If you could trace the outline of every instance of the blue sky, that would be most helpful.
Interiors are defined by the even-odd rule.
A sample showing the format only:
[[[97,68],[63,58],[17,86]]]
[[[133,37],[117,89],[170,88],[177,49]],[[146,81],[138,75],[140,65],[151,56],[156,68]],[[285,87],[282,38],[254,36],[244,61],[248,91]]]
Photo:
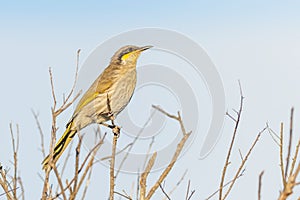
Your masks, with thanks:
[[[13,2],[5,1],[0,2],[0,70],[0,90],[2,94],[0,118],[0,130],[3,141],[9,141],[9,122],[20,124],[21,137],[20,156],[20,172],[23,176],[27,199],[38,199],[41,189],[38,185],[35,191],[30,192],[30,184],[41,185],[37,172],[41,172],[40,164],[42,157],[38,150],[39,140],[31,109],[39,112],[42,125],[45,130],[50,130],[50,106],[52,102],[48,76],[48,66],[53,68],[57,93],[61,94],[67,91],[72,83],[73,75],[69,73],[74,69],[76,50],[82,48],[81,64],[98,45],[115,35],[129,30],[146,27],[155,27],[177,31],[191,38],[204,48],[217,67],[224,84],[226,99],[226,106],[229,110],[237,107],[239,102],[237,80],[241,80],[246,97],[245,112],[238,147],[245,151],[256,134],[267,121],[277,130],[281,121],[288,121],[290,107],[295,105],[297,120],[300,97],[298,93],[300,66],[299,58],[300,46],[300,16],[299,12],[300,2],[292,1],[195,1],[176,2],[168,0],[164,1],[131,1],[47,1],[42,2],[28,1]],[[257,178],[261,170],[265,170],[265,184],[263,196],[267,199],[273,199],[277,196],[280,186],[277,149],[269,136],[265,135],[253,155],[259,163],[250,160],[245,177],[240,180],[239,189],[235,188],[230,199],[237,199],[247,193],[250,199],[256,198]],[[200,162],[192,153],[188,153],[174,172],[173,176],[180,174],[190,166],[189,175],[196,190],[196,197],[203,199],[218,188],[220,174],[225,156],[224,151],[227,147],[232,124],[228,119],[224,125],[223,133],[215,149],[208,158]],[[63,127],[71,114],[70,110],[58,120],[59,126]],[[3,165],[11,159],[11,153],[1,154],[0,161]],[[0,152],[8,152],[11,144],[0,145]],[[103,167],[94,173],[100,177],[107,170]],[[91,188],[89,199],[98,192],[97,188]],[[185,185],[178,189],[178,196],[185,190]],[[239,163],[237,150],[233,160]],[[197,145],[192,147],[191,152],[197,152]],[[131,177],[124,176],[124,180]],[[199,181],[204,177],[205,181]]]

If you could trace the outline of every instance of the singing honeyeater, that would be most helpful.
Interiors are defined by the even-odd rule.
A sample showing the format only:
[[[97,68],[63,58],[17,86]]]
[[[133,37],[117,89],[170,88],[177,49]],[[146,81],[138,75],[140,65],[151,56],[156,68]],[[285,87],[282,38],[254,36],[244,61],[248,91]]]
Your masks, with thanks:
[[[67,123],[65,132],[55,145],[53,155],[53,164],[57,161],[72,139],[77,132],[92,123],[96,123],[100,124],[110,120],[111,115],[115,116],[123,110],[129,102],[133,94],[136,84],[136,64],[138,58],[143,51],[153,47],[151,46],[138,47],[136,46],[129,45],[121,48],[114,54],[108,66],[98,77],[81,98],[69,122]],[[47,169],[50,158],[49,154],[44,160],[42,164],[44,169]],[[108,111],[107,98],[109,98],[111,112]]]

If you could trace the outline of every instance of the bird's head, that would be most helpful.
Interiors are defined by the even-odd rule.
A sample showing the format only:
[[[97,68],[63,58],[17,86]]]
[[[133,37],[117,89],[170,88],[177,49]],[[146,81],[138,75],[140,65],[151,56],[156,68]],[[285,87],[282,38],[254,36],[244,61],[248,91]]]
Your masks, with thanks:
[[[114,55],[111,60],[111,62],[112,62],[123,65],[131,64],[135,65],[140,54],[144,51],[152,47],[153,46],[147,46],[139,47],[131,45],[127,45],[119,49]]]

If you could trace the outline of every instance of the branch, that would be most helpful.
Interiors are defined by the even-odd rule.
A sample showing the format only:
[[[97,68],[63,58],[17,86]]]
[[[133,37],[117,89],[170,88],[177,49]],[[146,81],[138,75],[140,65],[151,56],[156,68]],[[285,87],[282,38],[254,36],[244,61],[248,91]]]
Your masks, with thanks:
[[[259,175],[259,179],[258,194],[258,200],[261,200],[261,193],[262,183],[262,179],[264,172],[263,170]]]
[[[244,159],[243,159],[241,164],[240,165],[240,166],[237,171],[233,179],[233,180],[230,185],[229,188],[226,193],[222,199],[224,200],[228,196],[236,181],[237,180],[240,173],[242,171],[245,164],[252,151],[256,145],[258,141],[261,136],[261,134],[268,128],[266,127],[260,131],[254,141],[252,145],[248,151]]]
[[[290,125],[289,138],[288,151],[286,159],[286,163],[285,176],[285,181],[287,178],[289,168],[289,164],[291,151],[292,143],[293,127],[293,120],[294,108],[291,109],[290,121]]]
[[[221,180],[219,188],[219,200],[222,200],[222,194],[224,185],[225,177],[227,169],[228,166],[230,162],[230,158],[232,150],[235,140],[236,136],[240,121],[242,111],[243,107],[244,96],[243,95],[241,85],[239,81],[240,93],[240,105],[239,110],[237,113],[237,118],[233,121],[235,121],[235,126],[232,137],[229,149],[227,155],[226,159],[222,172]],[[228,116],[231,118],[232,118],[230,115]]]
[[[178,116],[172,115],[168,113],[162,109],[157,106],[151,106],[161,112],[167,116],[178,121],[180,123],[182,134],[183,132],[183,136],[180,142],[178,143],[177,148],[174,154],[172,159],[169,164],[160,176],[158,180],[156,182],[152,187],[146,196],[146,200],[149,200],[152,196],[159,186],[167,176],[173,167],[179,156],[183,148],[185,143],[189,137],[191,133],[187,133],[184,126],[179,112],[178,111]]]
[[[140,196],[141,200],[147,199],[146,198],[146,189],[147,185],[146,184],[147,178],[155,162],[157,156],[157,152],[154,152],[149,161],[148,162],[148,163],[144,171],[141,176],[140,183]]]
[[[281,123],[280,126],[280,146],[279,144],[280,152],[280,164],[281,174],[283,185],[284,188],[286,184],[286,182],[284,170],[283,155],[283,123]]]
[[[166,197],[168,200],[172,200],[171,199],[165,191],[163,187],[162,188],[161,183],[159,186],[163,193]]]

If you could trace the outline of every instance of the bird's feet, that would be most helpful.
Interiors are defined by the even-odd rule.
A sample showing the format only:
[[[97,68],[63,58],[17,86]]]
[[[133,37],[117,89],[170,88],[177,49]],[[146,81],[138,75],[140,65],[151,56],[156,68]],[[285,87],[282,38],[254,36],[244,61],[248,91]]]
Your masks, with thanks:
[[[103,123],[100,124],[103,125],[111,129],[115,136],[119,137],[121,128],[119,126]]]

